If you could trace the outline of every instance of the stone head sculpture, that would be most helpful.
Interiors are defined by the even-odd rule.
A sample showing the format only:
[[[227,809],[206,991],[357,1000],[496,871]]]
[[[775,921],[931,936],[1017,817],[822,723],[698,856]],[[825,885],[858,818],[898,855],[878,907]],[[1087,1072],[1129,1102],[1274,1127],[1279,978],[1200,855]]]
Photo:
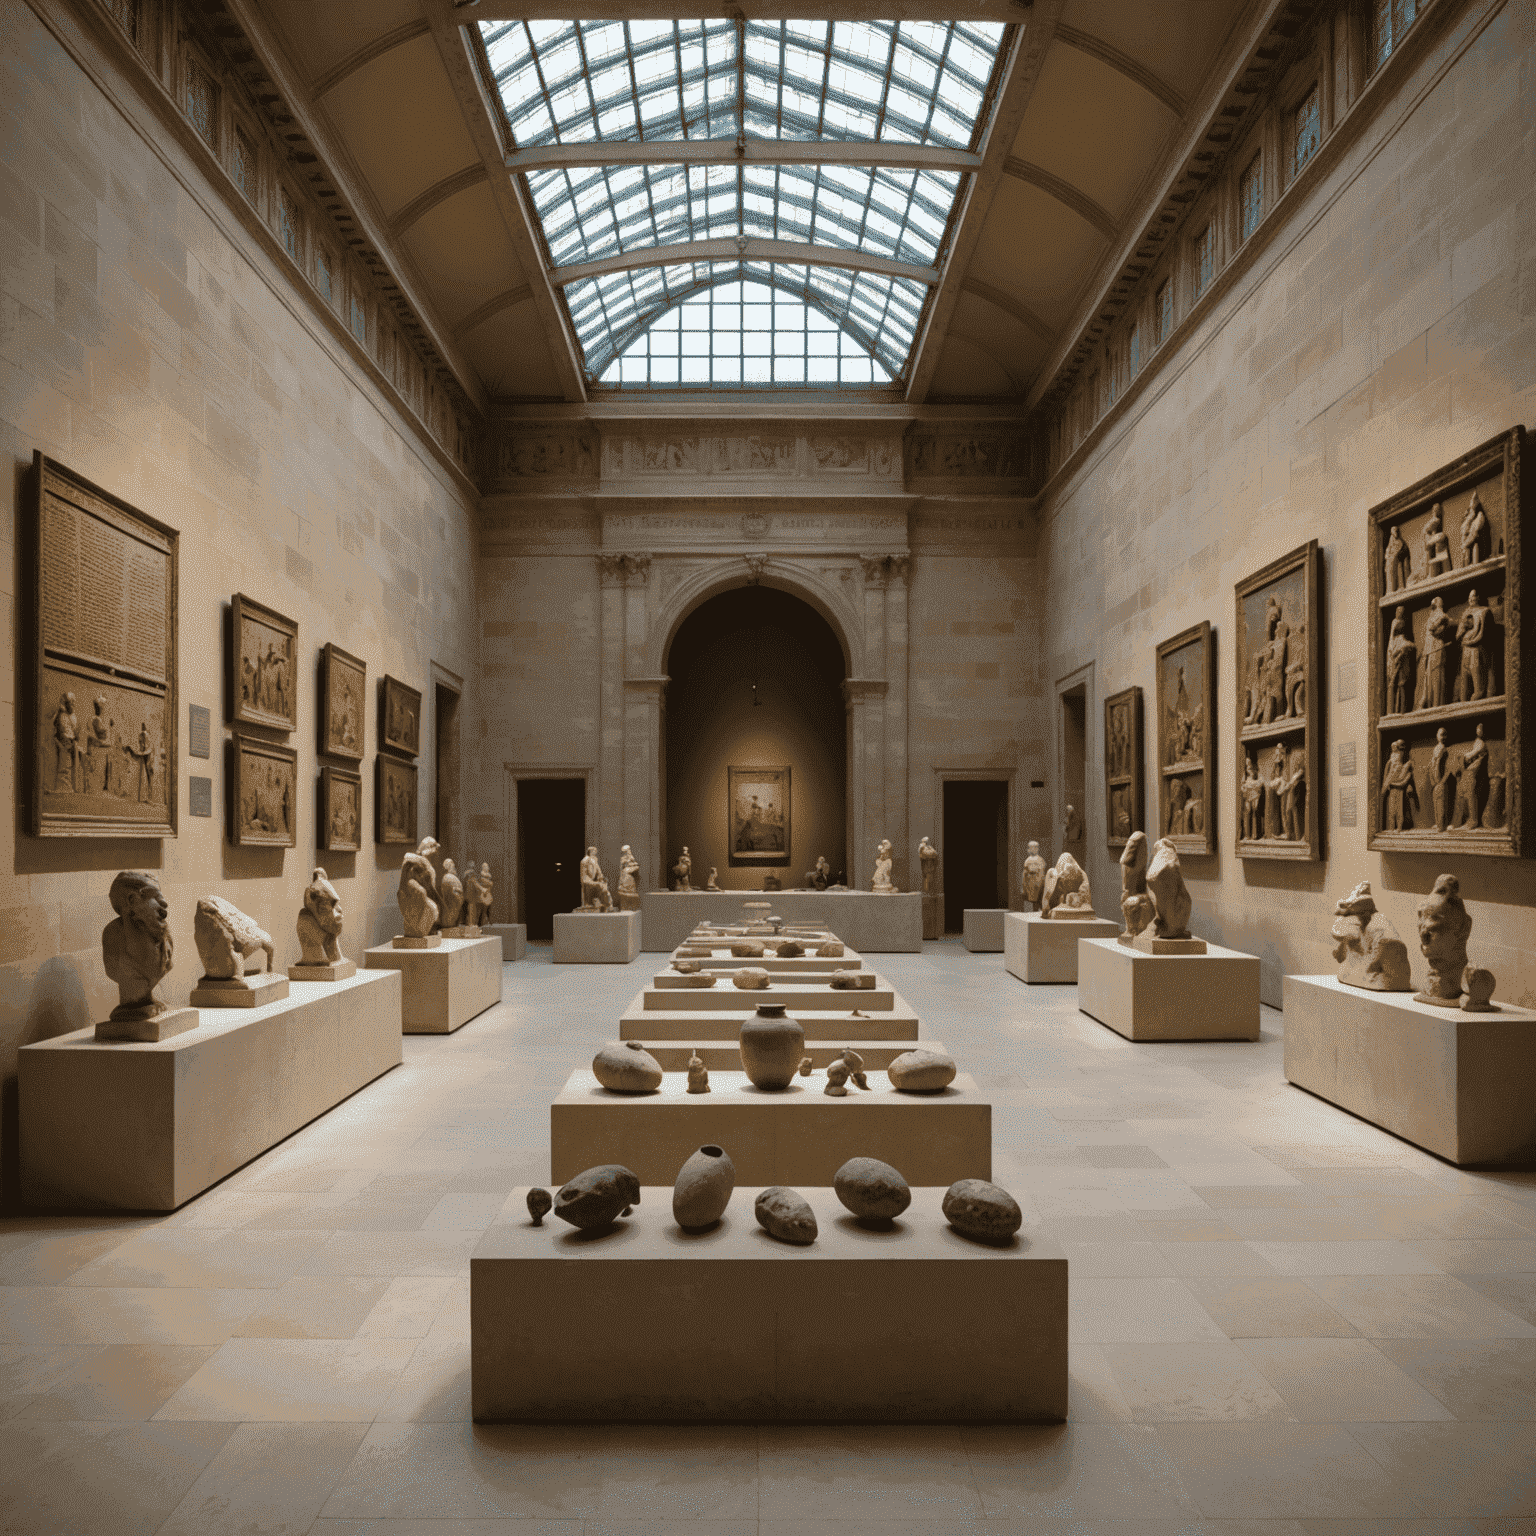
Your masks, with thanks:
[[[1459,894],[1459,880],[1452,874],[1441,874],[1435,881],[1431,892],[1418,909],[1418,926],[1421,950],[1428,963],[1430,975],[1417,1000],[1448,1006],[1456,1006],[1462,993],[1461,976],[1467,965],[1467,944],[1472,928],[1472,921]]]
[[[337,962],[342,958],[339,949],[339,936],[343,929],[344,921],[339,895],[329,880],[324,867],[317,867],[304,893],[303,904],[297,920],[297,933],[302,949],[301,964],[318,965]]]
[[[114,877],[108,897],[117,916],[102,930],[103,964],[108,977],[119,986],[120,1000],[110,1017],[115,1021],[151,1019],[164,1012],[167,1006],[153,991],[173,966],[173,944],[169,929],[168,906],[154,873],[125,870]]]

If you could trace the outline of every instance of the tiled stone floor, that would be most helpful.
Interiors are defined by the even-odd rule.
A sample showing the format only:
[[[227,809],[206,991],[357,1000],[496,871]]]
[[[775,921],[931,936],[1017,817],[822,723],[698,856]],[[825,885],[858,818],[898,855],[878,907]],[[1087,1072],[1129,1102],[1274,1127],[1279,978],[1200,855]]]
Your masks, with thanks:
[[[468,1421],[467,1259],[509,1187],[547,1178],[547,1102],[657,964],[555,969],[545,948],[505,971],[505,1003],[449,1038],[407,1037],[405,1065],[169,1219],[11,1219],[0,1224],[0,1527],[5,1532],[463,1536],[686,1532],[691,1536],[956,1536],[968,1530],[1146,1536],[1458,1536],[1536,1533],[1536,1176],[1464,1174],[1283,1083],[1280,1016],[1267,1010],[1260,1044],[1132,1045],[1075,1011],[1075,988],[1024,988],[991,956],[949,943],[875,962],[994,1097],[995,1178],[1064,1243],[1071,1259],[1072,1420],[1063,1427],[476,1427]],[[835,1350],[900,1346],[813,1318]]]

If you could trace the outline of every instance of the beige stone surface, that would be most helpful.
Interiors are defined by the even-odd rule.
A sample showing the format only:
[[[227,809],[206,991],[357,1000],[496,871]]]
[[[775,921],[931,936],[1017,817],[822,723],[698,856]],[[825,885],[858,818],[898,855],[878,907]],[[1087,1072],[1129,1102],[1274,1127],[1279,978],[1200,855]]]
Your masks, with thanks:
[[[867,891],[829,892],[787,891],[772,893],[772,911],[785,919],[786,929],[795,924],[809,922],[827,928],[853,950],[865,954],[920,951],[922,942],[922,896],[915,891],[883,896]],[[742,892],[647,892],[642,895],[645,950],[669,952],[683,944],[701,921],[723,924],[739,923],[742,916]]]
[[[1011,974],[1029,984],[1063,985],[1076,983],[1078,979],[1078,942],[1083,938],[1113,938],[1120,929],[1115,922],[1098,918],[1067,922],[1052,922],[1037,913],[1009,913],[1004,918],[1004,966]]]
[[[1080,1010],[1134,1041],[1258,1040],[1260,1028],[1259,972],[1257,959],[1210,943],[1204,955],[1148,955],[1119,943],[1117,938],[1079,940],[1078,989]]]
[[[719,1227],[686,1235],[670,1219],[670,1184],[643,1187],[634,1214],[597,1239],[529,1223],[521,1189],[515,1189],[470,1259],[473,1414],[478,1421],[571,1419],[594,1421],[1055,1421],[1067,1414],[1067,1260],[1056,1241],[1029,1225],[1008,1248],[973,1243],[950,1229],[939,1208],[944,1191],[921,1189],[890,1232],[860,1228],[829,1187],[800,1187],[817,1216],[818,1240],[803,1247],[776,1242],[760,1230],[751,1210],[758,1190],[739,1181]],[[625,1349],[615,1351],[607,1331],[587,1326],[617,1296],[624,1296],[649,1322]],[[810,1320],[831,1315],[857,1318],[860,1332],[901,1346],[835,1350]],[[943,1325],[913,1330],[911,1319],[942,1295]]]
[[[689,953],[704,946],[684,945],[674,952],[671,958],[697,959],[702,970],[708,972],[728,972],[745,967],[756,967],[774,974],[830,973],[835,970],[860,970],[865,968],[862,956],[845,946],[844,955],[837,957],[819,957],[814,953],[815,943],[807,942],[807,953],[802,956],[782,958],[770,953],[758,958],[731,956],[728,944],[708,946],[705,954]]]
[[[782,1004],[797,1016],[802,1012],[851,1011],[855,1008],[868,1013],[890,1012],[894,1007],[896,995],[893,988],[877,974],[866,971],[854,973],[873,984],[854,988],[835,988],[827,977],[814,975],[809,977],[791,974],[782,978],[770,978],[768,987],[743,988],[724,978],[711,989],[660,988],[647,983],[640,996],[645,1010],[668,1011],[733,1012],[744,1018],[750,1016],[761,1003]]]
[[[702,1039],[686,1042],[646,1042],[646,1050],[669,1072],[685,1072],[690,1056],[696,1052],[710,1071],[738,1072],[742,1070],[738,1045],[731,1041]],[[856,1039],[856,1049],[868,1069],[883,1071],[890,1061],[914,1048],[914,1040],[874,1040]],[[854,1043],[854,1036],[836,1044],[829,1040],[805,1040],[804,1053],[812,1058],[813,1072],[824,1074],[827,1066],[841,1055],[847,1043]],[[944,1051],[943,1043],[925,1039],[920,1042],[924,1049]],[[796,1080],[802,1082],[814,1081],[819,1086],[824,1086],[825,1077]]]
[[[482,926],[482,936],[500,938],[502,945],[502,953],[503,963],[512,963],[523,959],[526,951],[526,924],[486,924]]]
[[[1004,948],[1004,921],[1008,914],[1007,909],[965,909],[963,916],[963,943],[969,952],[1001,952]]]
[[[1419,1003],[1408,993],[1379,993],[1343,984],[1333,975],[1285,978],[1285,1074],[1288,1080],[1456,1164],[1530,1167],[1536,1160],[1536,1012],[1507,1006],[1496,1012],[1468,1012]]]
[[[385,944],[366,951],[365,962],[369,970],[393,969],[403,977],[402,1028],[405,1033],[449,1034],[499,1001],[502,995],[501,940],[483,937],[477,940],[444,940],[439,947],[427,950],[399,949]]]
[[[204,1009],[229,1008],[250,1008],[281,1000],[288,995],[289,977],[274,973],[258,973],[242,977],[219,978],[204,976],[192,990],[189,1000],[192,1006]]]
[[[620,1038],[682,1040],[711,1039],[736,1041],[742,1025],[756,1007],[687,1008],[649,1007],[639,997],[624,1010],[620,1018]],[[808,1039],[918,1039],[921,1023],[917,1014],[899,994],[894,994],[891,1008],[881,1010],[853,1009],[793,1010],[792,1014],[806,1030]],[[715,988],[709,996],[719,992],[722,1003],[732,996]],[[744,997],[763,996],[759,993],[738,993]]]
[[[630,910],[610,912],[555,913],[554,918],[554,959],[558,964],[629,964],[640,954],[642,925],[641,912]]]

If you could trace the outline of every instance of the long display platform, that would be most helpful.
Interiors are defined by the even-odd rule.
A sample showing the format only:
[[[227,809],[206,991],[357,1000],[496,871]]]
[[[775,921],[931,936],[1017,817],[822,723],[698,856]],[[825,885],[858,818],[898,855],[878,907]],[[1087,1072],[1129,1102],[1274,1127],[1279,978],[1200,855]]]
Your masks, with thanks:
[[[1132,1041],[1240,1040],[1255,1041],[1260,1038],[1259,959],[1209,943],[1205,955],[1150,955],[1119,943],[1117,939],[1081,938],[1079,942],[1078,991],[1080,1009]]]
[[[365,965],[371,970],[393,970],[401,973],[403,984],[401,1026],[404,1033],[446,1034],[454,1031],[501,1000],[503,950],[501,938],[483,937],[476,939],[443,939],[440,945],[429,949],[398,949],[387,943],[365,951]]]
[[[755,1004],[737,1008],[670,1010],[645,1007],[638,998],[620,1017],[620,1039],[685,1041],[700,1040],[737,1040],[742,1024],[753,1015]],[[849,1010],[795,1011],[791,1014],[806,1029],[807,1041],[816,1040],[856,1043],[862,1040],[918,1040],[921,1022],[911,1007],[896,993],[890,1010],[866,1011],[856,1016]],[[751,995],[731,988],[738,998]]]
[[[1497,1012],[1471,1012],[1416,1002],[1411,993],[1381,993],[1344,985],[1333,975],[1284,977],[1284,1072],[1289,1081],[1457,1165],[1536,1167],[1536,1012],[1502,1004]]]
[[[1078,942],[1082,938],[1115,939],[1120,930],[1118,923],[1098,918],[1054,921],[1035,913],[1008,912],[1003,919],[1003,948],[1005,969],[1017,978],[1031,985],[1077,984],[1079,959]]]
[[[823,925],[860,954],[922,951],[922,897],[916,892],[879,895],[869,892],[790,891],[761,893],[747,891],[693,892],[652,891],[642,894],[643,947],[646,952],[669,952],[681,945],[701,920],[729,926],[742,923],[742,903],[758,899],[772,902],[773,912],[789,923],[810,922]]]
[[[90,1028],[24,1047],[18,1053],[21,1192],[26,1203],[46,1207],[164,1211],[175,1209],[401,1062],[401,979],[398,971],[366,970],[336,983],[292,982],[288,998],[251,1009],[203,1009],[198,1027],[161,1042],[97,1043]]]
[[[836,1011],[890,1012],[893,1008],[896,994],[890,984],[876,974],[863,973],[874,985],[857,988],[834,988],[829,979],[797,976],[771,981],[767,988],[738,988],[730,979],[721,978],[713,987],[699,988],[646,986],[640,995],[645,1010],[718,1012],[739,1011],[751,1015],[761,1003],[782,1004],[797,1018],[801,1012]]]
[[[782,958],[770,953],[760,957],[732,956],[728,944],[700,954],[695,946],[683,946],[669,956],[669,963],[696,961],[703,971],[728,973],[743,968],[761,968],[772,974],[826,974],[838,970],[861,970],[866,968],[860,955],[847,950],[839,957],[822,957],[810,952],[802,956]]]
[[[867,1071],[870,1091],[851,1089],[845,1098],[825,1095],[825,1077],[798,1078],[782,1092],[758,1089],[740,1072],[712,1073],[710,1094],[688,1095],[685,1073],[666,1074],[660,1090],[645,1094],[621,1094],[600,1087],[589,1068],[578,1068],[551,1106],[551,1176],[557,1186],[590,1166],[624,1163],[646,1183],[671,1183],[682,1165],[701,1145],[717,1143],[730,1154],[740,1183],[829,1184],[838,1167],[854,1156],[871,1156],[895,1165],[911,1184],[948,1185],[958,1178],[991,1178],[991,1106],[968,1075],[960,1074],[948,1088],[930,1093],[901,1093],[891,1087],[883,1071]]]
[[[758,1188],[739,1182],[722,1222],[704,1233],[685,1233],[671,1221],[671,1183],[643,1188],[633,1214],[602,1234],[584,1234],[549,1216],[536,1228],[527,1216],[525,1189],[514,1189],[472,1256],[470,1268],[472,1414],[477,1422],[1059,1422],[1067,1413],[1067,1260],[1054,1238],[1028,1228],[1004,1248],[976,1243],[950,1230],[941,1213],[942,1189],[914,1188],[912,1205],[885,1231],[870,1231],[851,1218],[829,1187],[797,1186],[817,1215],[819,1238],[805,1248],[783,1244],[762,1231],[752,1215]],[[622,1308],[622,1340],[614,1331]]]
[[[931,1051],[942,1052],[946,1049],[940,1041],[913,1039],[893,1040],[806,1040],[804,1054],[811,1057],[814,1070],[820,1073],[850,1045],[862,1059],[866,1069],[884,1071],[895,1058],[918,1047]],[[642,1040],[649,1054],[668,1072],[685,1072],[691,1056],[696,1052],[709,1072],[742,1072],[739,1045],[733,1040],[646,1041]]]

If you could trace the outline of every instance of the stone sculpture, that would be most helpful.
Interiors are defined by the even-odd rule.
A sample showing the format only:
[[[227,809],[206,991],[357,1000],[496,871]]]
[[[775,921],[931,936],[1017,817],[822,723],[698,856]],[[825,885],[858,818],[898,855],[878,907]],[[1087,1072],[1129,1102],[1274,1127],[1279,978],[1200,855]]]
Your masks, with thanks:
[[[714,1225],[724,1214],[734,1189],[735,1169],[731,1159],[720,1146],[708,1144],[701,1147],[686,1160],[676,1177],[673,1193],[673,1216],[678,1225],[686,1230],[700,1230]]]
[[[474,880],[472,888],[467,888],[466,927],[476,929],[476,936],[481,925],[489,919],[493,902],[493,881],[489,863],[481,863],[478,878]]]
[[[876,978],[874,972],[862,971],[840,970],[832,974],[828,985],[835,990],[873,990]]]
[[[611,1091],[634,1094],[654,1092],[661,1086],[664,1074],[660,1065],[640,1042],[631,1040],[604,1045],[592,1059],[592,1072],[601,1086]]]
[[[739,1047],[743,1070],[755,1087],[768,1091],[780,1091],[788,1087],[797,1072],[804,1053],[805,1035],[800,1023],[786,1015],[785,1004],[760,1004],[754,1016],[743,1023],[739,1036]]]
[[[1460,1007],[1463,1011],[1476,1012],[1500,1011],[1490,1000],[1496,985],[1494,974],[1486,969],[1469,965],[1462,974],[1463,995],[1460,1000]]]
[[[1455,702],[1461,702],[1487,698],[1493,690],[1492,645],[1493,616],[1490,608],[1473,588],[1469,593],[1466,606],[1456,630],[1455,638],[1460,648],[1460,668],[1455,687]]]
[[[897,1056],[887,1068],[887,1076],[892,1086],[901,1092],[937,1092],[949,1086],[957,1074],[957,1065],[952,1057],[945,1053],[919,1047]]]
[[[1452,702],[1449,672],[1451,657],[1450,647],[1456,637],[1457,628],[1454,620],[1445,612],[1443,598],[1437,595],[1431,599],[1431,606],[1425,622],[1424,661],[1420,682],[1420,707],[1435,707]]]
[[[857,1219],[869,1221],[889,1221],[902,1213],[911,1203],[911,1190],[905,1178],[892,1166],[875,1158],[855,1157],[844,1163],[834,1175],[833,1186],[839,1200]]]
[[[711,865],[704,889],[707,891],[718,891],[721,889],[718,883],[717,878],[718,874],[717,867]]]
[[[708,1069],[696,1051],[690,1055],[687,1067],[687,1093],[693,1094],[711,1093]]]
[[[1336,904],[1331,936],[1335,942],[1333,954],[1336,961],[1343,962],[1337,977],[1341,983],[1364,989],[1380,991],[1409,991],[1412,987],[1408,951],[1390,921],[1376,908],[1370,883],[1364,880]]]
[[[1383,806],[1382,827],[1384,831],[1399,831],[1410,829],[1415,825],[1419,804],[1412,764],[1408,756],[1408,742],[1400,738],[1392,743],[1389,759],[1383,770],[1381,797]]]
[[[1390,532],[1384,555],[1385,577],[1385,591],[1395,592],[1409,585],[1412,580],[1411,555],[1398,527],[1394,525]]]
[[[629,845],[623,845],[620,850],[617,895],[620,910],[639,910],[641,905],[638,887],[638,877],[640,866]]]
[[[608,1228],[642,1199],[639,1178],[624,1165],[600,1165],[583,1171],[561,1188],[555,1197],[554,1215],[583,1230],[596,1231]]]
[[[153,873],[125,871],[114,877],[108,899],[116,915],[102,931],[103,966],[108,978],[119,987],[119,1002],[106,1020],[96,1026],[97,1040],[158,1040],[197,1024],[195,1009],[171,1010],[154,991],[172,968],[174,949],[168,921],[168,904]],[[181,1015],[179,1028],[168,1027]]]
[[[942,1203],[942,1212],[952,1228],[968,1238],[999,1244],[1009,1242],[1022,1225],[1023,1215],[1019,1206],[1009,1193],[993,1183],[976,1179],[964,1179],[951,1184]]]
[[[1404,713],[1412,710],[1415,693],[1417,650],[1406,608],[1399,605],[1392,621],[1386,655],[1387,713]]]
[[[812,1074],[813,1068],[813,1059],[809,1054],[802,1057],[799,1069],[799,1075],[802,1077],[808,1077]]]
[[[1458,776],[1454,812],[1450,824],[1452,829],[1466,828],[1477,829],[1481,824],[1483,809],[1488,799],[1488,749],[1484,736],[1484,725],[1478,722],[1473,743],[1461,755],[1461,770]]]
[[[1474,491],[1460,526],[1460,542],[1463,566],[1471,566],[1489,558],[1491,539],[1490,525],[1478,494]]]
[[[776,947],[776,956],[780,959],[798,958],[805,954],[805,947],[803,943],[794,939],[785,939],[779,941]]]
[[[544,1215],[548,1213],[552,1207],[553,1202],[548,1190],[541,1187],[530,1188],[526,1196],[526,1202],[533,1226],[542,1226]]]
[[[226,982],[243,980],[245,959],[260,951],[265,955],[265,969],[270,972],[275,958],[272,938],[253,920],[225,899],[215,896],[206,896],[198,899],[194,924],[194,937],[204,969],[204,979]]]
[[[1459,881],[1455,875],[1441,874],[1435,881],[1431,892],[1419,906],[1417,914],[1421,951],[1428,961],[1429,977],[1422,989],[1414,995],[1416,1001],[1447,1007],[1457,1007],[1463,994],[1462,977],[1467,968],[1467,944],[1472,928],[1472,921],[1459,894]]]
[[[1063,852],[1053,867],[1046,872],[1043,893],[1042,913],[1048,920],[1084,920],[1094,918],[1089,880],[1086,873],[1069,852]]]
[[[601,869],[595,846],[589,846],[579,866],[581,905],[577,910],[584,913],[606,913],[614,910],[607,880]]]
[[[889,839],[882,839],[877,848],[871,890],[876,893],[893,894],[897,891],[891,880],[892,856],[892,845]]]
[[[1287,841],[1306,841],[1306,765],[1304,755],[1298,751],[1292,758],[1289,768],[1279,779],[1278,791],[1280,799],[1281,835]]]
[[[848,1076],[861,1091],[869,1091],[869,1086],[861,1055],[851,1047],[845,1047],[837,1059],[846,1068]]]
[[[1037,841],[1031,840],[1027,846],[1027,855],[1023,864],[1021,887],[1023,897],[1035,910],[1039,910],[1043,895],[1047,869]]]
[[[317,867],[304,893],[303,904],[296,920],[297,935],[301,946],[301,960],[289,969],[290,978],[333,982],[356,974],[356,963],[343,957],[339,948],[339,938],[344,926],[344,919],[338,893],[330,882],[324,867]]]
[[[807,872],[805,879],[805,883],[808,888],[818,890],[826,890],[830,877],[830,866],[824,855],[819,855],[814,870]]]
[[[455,860],[445,857],[439,887],[439,915],[443,931],[458,929],[460,924],[465,902],[463,883],[458,876]]]
[[[768,873],[764,875],[762,888],[764,892],[776,892],[782,890],[782,882],[776,874]]]
[[[732,977],[733,986],[743,990],[764,990],[769,988],[771,980],[769,973],[761,967],[743,967],[736,970]]]
[[[814,1242],[819,1232],[814,1212],[807,1201],[796,1191],[786,1186],[772,1186],[760,1191],[754,1205],[754,1214],[760,1226],[776,1239],[803,1246]]]
[[[733,940],[730,946],[730,952],[733,958],[762,958],[765,954],[765,947],[762,942],[750,939]]]
[[[818,958],[840,958],[845,956],[845,946],[838,940],[826,940],[818,946],[815,953]]]
[[[1140,938],[1164,941],[1191,941],[1189,926],[1192,902],[1183,878],[1179,853],[1172,841],[1164,838],[1155,845],[1147,867],[1146,886],[1154,908],[1152,921]],[[1145,945],[1151,953],[1159,952],[1149,944]]]
[[[931,842],[928,836],[924,835],[921,839],[918,848],[922,882],[922,893],[927,896],[939,895],[938,874],[939,852]]]
[[[1148,855],[1146,834],[1138,830],[1131,834],[1119,860],[1122,879],[1121,908],[1125,925],[1121,939],[1125,942],[1132,940],[1146,928],[1153,919],[1155,909],[1151,897],[1147,894],[1146,877]]]
[[[1428,774],[1428,786],[1430,790],[1434,827],[1437,832],[1447,831],[1450,810],[1450,798],[1455,786],[1448,767],[1449,749],[1446,742],[1446,729],[1440,726],[1436,733],[1436,743],[1431,752]]]
[[[674,878],[673,891],[690,891],[691,858],[688,847],[684,846],[678,861],[672,868],[672,873]]]
[[[423,948],[440,946],[442,938],[431,933],[439,913],[435,872],[430,861],[439,846],[434,838],[423,838],[416,851],[407,853],[402,860],[397,900],[402,915],[404,932],[392,941],[395,948]]]
[[[1425,577],[1429,578],[1448,572],[1451,567],[1448,539],[1443,527],[1443,505],[1437,502],[1432,506],[1422,533],[1422,538],[1425,556]]]
[[[1085,830],[1082,816],[1073,803],[1068,803],[1065,808],[1064,817],[1063,840],[1068,843],[1082,842]]]
[[[846,1085],[849,1074],[847,1064],[840,1058],[836,1058],[827,1067],[827,1081],[823,1091],[826,1096],[845,1097],[848,1092]]]

